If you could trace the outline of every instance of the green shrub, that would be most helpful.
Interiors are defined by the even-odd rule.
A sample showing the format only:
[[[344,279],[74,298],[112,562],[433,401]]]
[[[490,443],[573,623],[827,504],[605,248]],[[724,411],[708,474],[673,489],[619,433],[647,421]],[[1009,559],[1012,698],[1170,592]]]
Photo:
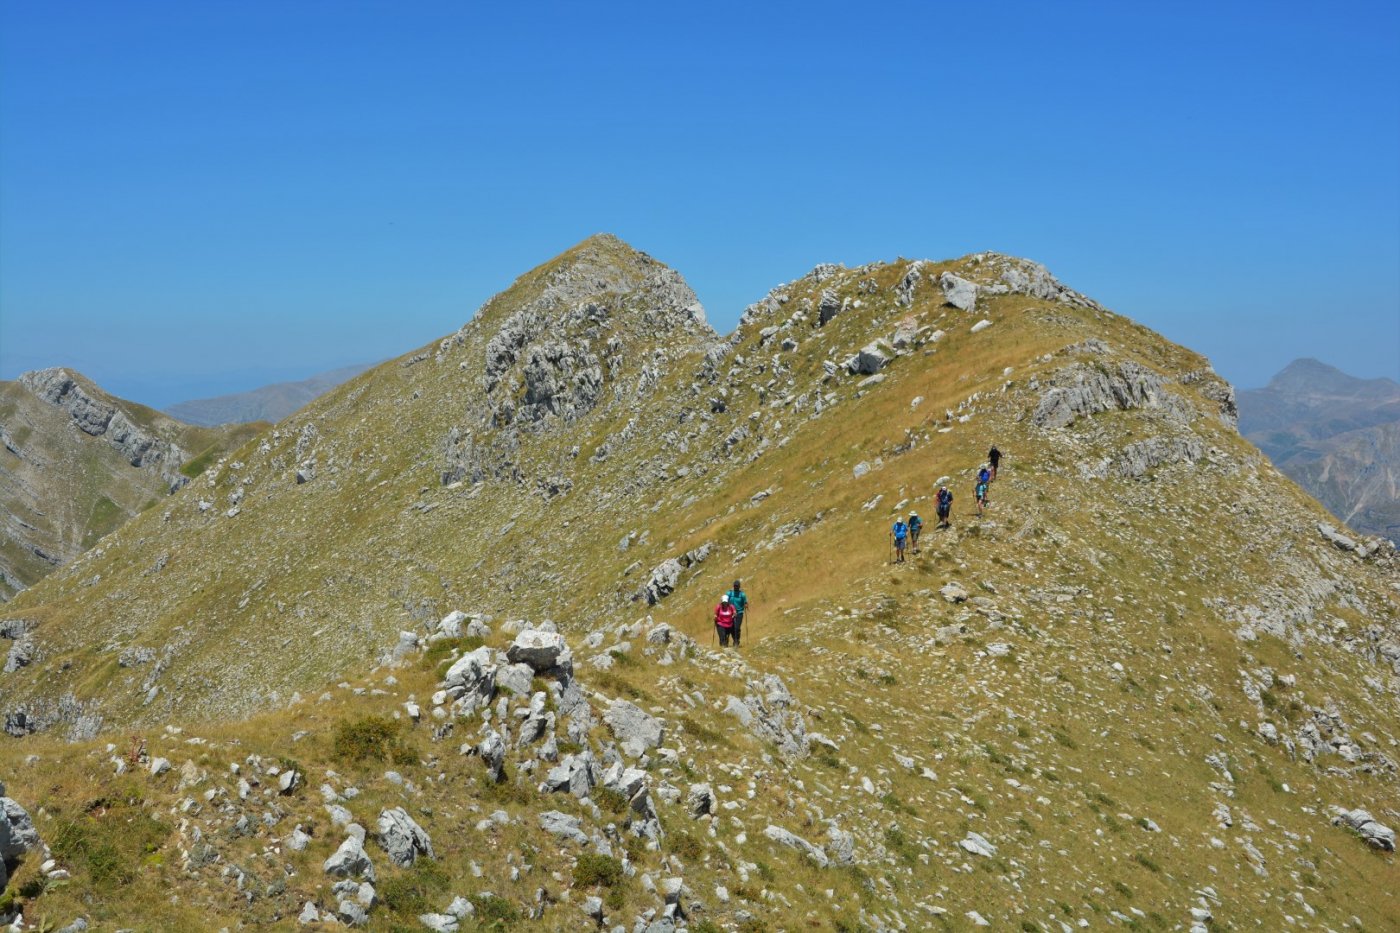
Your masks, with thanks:
[[[390,757],[401,746],[400,723],[390,717],[369,715],[340,724],[333,735],[333,754],[337,759],[347,762],[370,761],[382,761]]]
[[[56,814],[53,829],[44,834],[56,858],[72,870],[87,875],[92,890],[98,891],[131,884],[137,877],[145,860],[158,851],[171,832],[170,827],[146,814],[138,804],[100,799],[88,807],[88,812],[76,817]]]
[[[668,850],[683,859],[690,861],[698,860],[703,854],[703,845],[683,829],[676,828],[669,830],[666,836],[666,846]]]
[[[492,894],[479,894],[470,898],[477,909],[478,930],[503,930],[520,920],[520,913],[508,899]]]
[[[623,871],[621,862],[614,858],[602,854],[586,852],[580,855],[573,869],[573,878],[575,885],[583,887],[613,887],[623,879]]]
[[[615,814],[623,814],[628,808],[628,798],[620,792],[606,787],[595,787],[590,794],[593,800],[603,811]]]
[[[422,858],[416,861],[413,867],[390,877],[381,879],[376,889],[379,898],[390,912],[413,917],[431,911],[451,885],[451,878],[446,870],[435,860]]]

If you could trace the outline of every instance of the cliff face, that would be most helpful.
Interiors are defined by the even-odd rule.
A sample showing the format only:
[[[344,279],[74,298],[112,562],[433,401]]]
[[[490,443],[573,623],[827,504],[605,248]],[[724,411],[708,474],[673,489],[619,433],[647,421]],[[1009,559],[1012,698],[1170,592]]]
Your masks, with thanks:
[[[63,850],[75,883],[35,896],[26,913],[171,927],[364,923],[415,928],[706,930],[1018,928],[1386,928],[1400,887],[1387,835],[1400,821],[1400,571],[1393,546],[1327,526],[1328,515],[1236,433],[1235,393],[1203,359],[1064,286],[1039,265],[989,252],[955,260],[819,266],[751,305],[734,334],[716,336],[678,274],[611,237],[596,237],[521,277],[460,329],[323,396],[17,599],[0,622],[10,650],[0,685],[14,775],[8,792],[90,842]],[[715,647],[709,618],[736,577],[750,596],[741,649]],[[890,523],[917,510],[926,520],[919,548],[893,564]],[[976,472],[992,443],[1005,454],[984,515],[971,502]],[[87,853],[104,849],[145,868],[117,885]],[[956,494],[950,528],[934,527],[937,484]]]
[[[213,454],[252,434],[254,429],[215,431],[192,428],[139,406],[108,395],[84,377],[63,368],[24,373],[16,382],[0,384],[0,500],[5,532],[0,544],[0,595],[7,599],[68,561],[147,506],[186,485],[191,477],[181,470],[197,454]]]

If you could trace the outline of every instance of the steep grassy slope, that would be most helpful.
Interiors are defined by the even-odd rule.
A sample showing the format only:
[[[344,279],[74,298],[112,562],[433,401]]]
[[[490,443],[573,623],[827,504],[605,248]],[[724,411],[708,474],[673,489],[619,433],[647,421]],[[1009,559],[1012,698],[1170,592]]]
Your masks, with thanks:
[[[1235,433],[1232,394],[1201,358],[1061,287],[1034,265],[988,253],[953,262],[818,268],[753,306],[730,339],[716,338],[678,276],[611,238],[596,238],[521,278],[457,334],[366,374],[233,455],[163,509],[140,516],[99,549],[17,600],[11,613],[32,623],[32,662],[0,680],[11,732],[45,727],[6,746],[10,794],[50,815],[38,824],[76,883],[47,889],[32,858],[18,870],[30,911],[172,930],[245,920],[293,927],[301,910],[353,916],[320,867],[345,838],[328,803],[370,828],[383,808],[403,805],[431,836],[436,859],[398,870],[370,843],[379,875],[372,924],[412,930],[460,894],[515,929],[581,929],[596,909],[623,928],[762,929],[1073,929],[1082,924],[1148,929],[1393,929],[1399,878],[1393,860],[1331,822],[1331,806],[1363,807],[1392,828],[1400,822],[1396,769],[1400,578],[1393,549],[1369,542],[1344,552],[1317,531],[1326,515]],[[484,642],[504,650],[519,619],[557,622],[575,657],[468,709],[439,694],[448,663],[481,644],[481,628],[415,648],[451,608],[494,616]],[[931,520],[934,482],[946,474],[958,496],[952,529],[930,530],[908,564],[889,564],[888,523],[914,507]],[[733,576],[743,576],[755,604],[741,653],[711,649],[708,610]],[[547,772],[587,757],[639,769],[642,793],[623,776],[581,795],[541,790]],[[665,736],[639,756],[606,713],[628,698],[661,720]],[[987,516],[970,515],[972,474],[991,442],[1007,453]],[[376,714],[399,735],[362,746],[338,739]],[[550,809],[579,817],[584,842],[561,840],[539,823]],[[477,745],[505,735],[504,782],[489,781]],[[276,791],[288,766],[302,774],[301,790]],[[783,843],[782,830],[812,843],[809,853]],[[151,776],[142,755],[175,765]]]
[[[252,437],[263,425],[215,430],[182,424],[145,407],[110,396],[80,374],[59,368],[23,374],[18,381],[0,383],[0,509],[5,533],[0,541],[0,599],[7,599],[88,548],[143,509],[154,504],[198,474],[199,466]]]

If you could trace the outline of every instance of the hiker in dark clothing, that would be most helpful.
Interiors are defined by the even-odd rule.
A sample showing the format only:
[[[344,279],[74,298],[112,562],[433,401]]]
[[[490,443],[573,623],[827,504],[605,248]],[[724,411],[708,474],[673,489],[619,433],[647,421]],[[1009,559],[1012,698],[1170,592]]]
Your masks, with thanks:
[[[995,481],[997,475],[999,464],[1002,454],[996,446],[992,446],[988,453],[988,459],[990,466],[990,480]]]
[[[916,512],[911,512],[908,523],[910,539],[910,546],[915,553],[919,553],[919,540],[923,524],[922,520]]]
[[[904,554],[908,532],[908,525],[904,522],[902,517],[897,517],[893,525],[891,533],[896,554],[895,563],[905,562]]]
[[[733,640],[735,647],[739,647],[742,629],[746,614],[748,603],[748,596],[742,589],[741,580],[735,579],[731,590],[725,594],[728,602],[735,609],[735,615],[733,631]]]
[[[937,495],[937,514],[940,526],[945,528],[950,527],[949,518],[954,495],[948,490],[946,486],[940,486]]]
[[[735,621],[737,613],[734,606],[729,603],[728,595],[722,597],[720,602],[715,611],[715,624],[719,639],[720,647],[727,647],[736,633]],[[737,648],[737,638],[735,642]]]

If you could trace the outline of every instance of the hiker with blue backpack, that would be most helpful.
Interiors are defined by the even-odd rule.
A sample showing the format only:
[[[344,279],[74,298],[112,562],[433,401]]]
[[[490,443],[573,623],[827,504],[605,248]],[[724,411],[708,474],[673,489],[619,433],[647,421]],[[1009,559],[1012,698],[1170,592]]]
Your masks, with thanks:
[[[725,594],[726,601],[735,609],[735,615],[732,634],[733,643],[736,648],[740,646],[740,641],[742,629],[746,616],[748,604],[748,596],[744,591],[740,580],[736,579],[733,583],[732,589]]]
[[[895,551],[895,563],[901,563],[905,561],[904,555],[909,527],[900,515],[895,521],[892,527],[891,534]]]
[[[953,493],[944,485],[940,485],[936,498],[939,526],[945,528],[950,527],[949,518],[953,501]]]

